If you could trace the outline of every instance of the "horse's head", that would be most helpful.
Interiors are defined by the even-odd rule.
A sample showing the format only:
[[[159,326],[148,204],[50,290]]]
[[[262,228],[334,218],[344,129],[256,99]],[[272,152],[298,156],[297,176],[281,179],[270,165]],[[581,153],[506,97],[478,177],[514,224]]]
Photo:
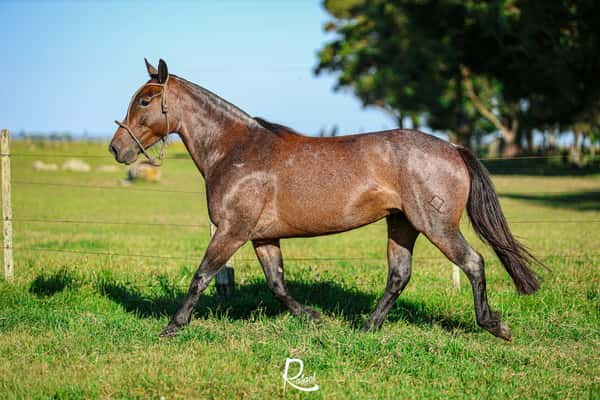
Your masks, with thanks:
[[[133,95],[123,122],[114,121],[119,125],[109,145],[109,150],[118,162],[128,164],[135,162],[139,154],[143,153],[151,162],[156,163],[145,151],[160,140],[165,140],[170,131],[167,98],[168,93],[167,86],[169,76],[166,63],[161,59],[159,63],[158,70],[146,60],[146,67],[151,79],[137,91]],[[162,148],[160,157],[162,158]]]

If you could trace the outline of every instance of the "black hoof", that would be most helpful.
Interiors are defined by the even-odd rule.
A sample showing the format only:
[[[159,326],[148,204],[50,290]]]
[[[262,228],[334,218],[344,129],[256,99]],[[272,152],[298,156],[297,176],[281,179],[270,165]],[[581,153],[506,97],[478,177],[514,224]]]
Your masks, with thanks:
[[[494,330],[490,329],[489,331],[494,335],[507,341],[512,341],[512,337],[511,332],[508,326],[503,322],[501,321],[500,320]]]
[[[493,311],[491,317],[492,317],[491,321],[486,321],[486,323],[482,324],[483,327],[495,336],[503,339],[507,341],[512,341],[512,337],[511,332],[508,326],[500,319],[500,315],[497,311]]]

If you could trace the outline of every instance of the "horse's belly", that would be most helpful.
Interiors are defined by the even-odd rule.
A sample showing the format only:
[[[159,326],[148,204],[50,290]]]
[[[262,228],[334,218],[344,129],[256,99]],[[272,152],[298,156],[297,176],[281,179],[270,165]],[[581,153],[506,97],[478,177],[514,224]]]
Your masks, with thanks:
[[[308,192],[299,192],[289,191],[282,195],[277,196],[274,202],[265,213],[265,218],[261,218],[263,227],[262,231],[269,236],[287,237],[300,236],[314,236],[345,231],[374,222],[388,215],[395,210],[401,209],[399,193],[378,185],[371,185],[362,189],[355,188],[335,187],[330,186],[326,190],[314,188]]]

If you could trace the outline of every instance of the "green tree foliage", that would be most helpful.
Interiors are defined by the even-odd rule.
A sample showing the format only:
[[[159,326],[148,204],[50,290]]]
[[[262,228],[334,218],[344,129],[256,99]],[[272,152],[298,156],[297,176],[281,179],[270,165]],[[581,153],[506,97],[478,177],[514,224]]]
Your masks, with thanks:
[[[371,0],[326,0],[323,5],[334,18],[325,28],[337,36],[320,50],[316,74],[325,71],[339,73],[336,88],[350,88],[365,104],[382,107],[399,119],[417,115],[430,127],[448,132],[455,141],[469,145],[471,136],[499,130],[507,143],[506,153],[518,154],[522,130],[543,129],[556,124],[569,125],[583,121],[597,121],[595,105],[600,97],[600,61],[599,24],[595,23],[600,6],[598,1],[503,1],[409,0],[399,1]]]

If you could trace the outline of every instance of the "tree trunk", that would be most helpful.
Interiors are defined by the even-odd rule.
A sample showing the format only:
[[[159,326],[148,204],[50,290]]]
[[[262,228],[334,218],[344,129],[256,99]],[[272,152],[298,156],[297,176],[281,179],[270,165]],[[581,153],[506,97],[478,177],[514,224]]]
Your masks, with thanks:
[[[580,167],[584,167],[584,162],[583,153],[580,146],[581,132],[576,128],[573,129],[574,139],[573,144],[571,148],[570,155],[571,161]]]
[[[502,134],[504,143],[503,157],[514,157],[521,153],[521,149],[519,131],[519,122],[517,116],[518,106],[514,103],[513,114],[510,120],[505,123],[497,116],[493,112],[489,105],[486,105],[482,99],[476,93],[471,80],[469,69],[462,64],[460,68],[461,71],[463,84],[464,84],[467,97],[475,108],[482,116],[490,121]]]
[[[508,129],[504,129],[500,132],[502,132],[503,141],[503,145],[502,156],[505,157],[514,157],[518,156],[521,152],[520,138],[517,131]]]
[[[547,149],[551,151],[555,148],[556,136],[556,134],[557,130],[556,125],[554,125],[550,127],[548,133],[548,144]]]
[[[533,129],[528,129],[526,133],[527,147],[527,153],[529,154],[533,154],[534,152],[534,138]]]
[[[472,135],[472,126],[468,123],[463,106],[464,92],[463,88],[464,84],[461,76],[460,70],[456,78],[456,118],[457,134],[455,143],[467,148],[472,149],[472,145],[471,141]]]

